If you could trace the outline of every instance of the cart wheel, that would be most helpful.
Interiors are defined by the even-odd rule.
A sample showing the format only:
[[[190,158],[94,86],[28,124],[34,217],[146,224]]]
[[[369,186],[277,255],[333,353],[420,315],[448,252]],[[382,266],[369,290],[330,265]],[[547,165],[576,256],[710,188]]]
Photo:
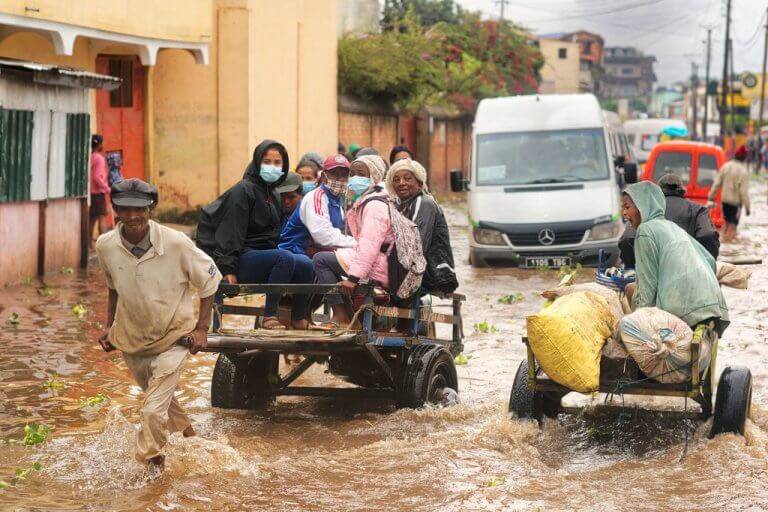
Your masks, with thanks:
[[[541,424],[544,415],[555,418],[561,409],[561,400],[563,395],[556,393],[549,393],[535,392],[528,387],[529,370],[528,360],[524,359],[520,364],[516,373],[509,400],[508,411],[514,414],[521,419],[534,419]]]
[[[401,374],[400,381],[396,394],[397,408],[419,408],[427,403],[438,404],[443,402],[444,397],[452,397],[455,402],[455,395],[458,391],[458,379],[453,357],[446,349],[438,345],[424,343],[416,346],[409,353]]]
[[[278,355],[268,353],[246,358],[240,358],[234,354],[221,353],[218,357],[213,373],[211,388],[211,402],[213,407],[228,409],[258,409],[273,404],[276,396],[271,391],[273,384],[278,380]]]
[[[710,438],[721,433],[729,432],[744,435],[746,419],[750,416],[752,390],[750,369],[743,367],[726,367],[721,374],[717,390],[713,422],[709,437]]]

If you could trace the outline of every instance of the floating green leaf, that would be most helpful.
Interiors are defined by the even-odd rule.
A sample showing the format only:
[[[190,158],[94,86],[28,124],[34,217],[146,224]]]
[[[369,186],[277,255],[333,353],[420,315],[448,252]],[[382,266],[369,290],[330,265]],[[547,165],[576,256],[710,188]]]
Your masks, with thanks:
[[[34,462],[32,467],[34,470],[39,472],[41,469],[41,463],[37,462]]]
[[[7,321],[7,323],[11,325],[16,326],[20,324],[20,317],[17,312],[12,312],[9,317]]]
[[[506,304],[510,305],[515,303],[524,301],[525,299],[523,292],[518,292],[518,293],[506,295],[501,296],[498,300],[499,303]]]
[[[55,391],[69,387],[65,382],[59,380],[57,373],[53,372],[50,376],[48,381],[43,384],[43,388],[51,391]]]
[[[82,304],[76,304],[72,309],[73,314],[76,316],[80,319],[84,318],[88,311],[88,309]]]
[[[85,408],[90,407],[100,406],[100,405],[109,401],[109,397],[101,393],[96,394],[96,395],[88,397],[84,397],[80,399],[81,407]]]
[[[463,353],[461,353],[455,357],[454,361],[456,365],[466,365],[469,361],[469,360],[473,358],[473,355],[467,355]]]
[[[12,485],[2,480],[0,480],[0,489],[5,489],[11,486]]]
[[[493,325],[484,320],[484,321],[480,323],[476,323],[473,325],[475,332],[486,333],[493,333],[497,332],[497,328]]]
[[[75,272],[74,271],[72,267],[64,266],[66,267],[61,267],[61,273],[67,275],[71,275]]]
[[[558,271],[558,278],[562,280],[563,279],[567,278],[572,281],[581,269],[582,265],[578,262],[574,267],[569,265],[561,267]]]
[[[484,483],[485,488],[486,487],[494,487],[502,485],[505,483],[505,478],[501,477],[496,477],[494,476]]]
[[[38,294],[45,297],[49,297],[53,295],[54,293],[53,289],[45,285],[37,289]]]
[[[22,442],[26,446],[36,445],[45,442],[52,429],[47,425],[35,423],[31,423],[24,427],[24,431],[25,435]]]

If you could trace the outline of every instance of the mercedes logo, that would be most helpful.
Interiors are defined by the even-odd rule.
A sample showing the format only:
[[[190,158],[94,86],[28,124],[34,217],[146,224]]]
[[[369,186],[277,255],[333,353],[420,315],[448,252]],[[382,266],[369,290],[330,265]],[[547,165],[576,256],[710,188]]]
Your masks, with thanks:
[[[555,240],[555,233],[550,229],[544,229],[539,232],[538,237],[538,241],[543,245],[550,246]]]

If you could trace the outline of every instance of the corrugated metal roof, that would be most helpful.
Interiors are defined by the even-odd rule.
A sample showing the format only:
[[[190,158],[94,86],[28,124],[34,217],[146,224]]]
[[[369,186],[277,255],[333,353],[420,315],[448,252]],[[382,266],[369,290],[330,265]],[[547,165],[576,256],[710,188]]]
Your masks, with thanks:
[[[123,81],[119,78],[77,69],[62,67],[35,62],[10,59],[0,59],[0,76],[7,74],[23,78],[27,78],[34,82],[52,85],[58,85],[70,87],[91,88],[113,90],[119,87]]]

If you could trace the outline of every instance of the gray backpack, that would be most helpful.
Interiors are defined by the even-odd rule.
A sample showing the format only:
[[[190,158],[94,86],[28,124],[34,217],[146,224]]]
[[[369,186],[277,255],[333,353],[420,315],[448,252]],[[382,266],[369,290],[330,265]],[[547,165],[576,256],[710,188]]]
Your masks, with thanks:
[[[401,299],[411,298],[420,288],[427,265],[424,255],[418,226],[399,212],[391,200],[381,196],[373,196],[360,207],[373,200],[377,200],[386,203],[388,208],[391,226],[396,243],[388,250],[388,268],[389,292]]]

